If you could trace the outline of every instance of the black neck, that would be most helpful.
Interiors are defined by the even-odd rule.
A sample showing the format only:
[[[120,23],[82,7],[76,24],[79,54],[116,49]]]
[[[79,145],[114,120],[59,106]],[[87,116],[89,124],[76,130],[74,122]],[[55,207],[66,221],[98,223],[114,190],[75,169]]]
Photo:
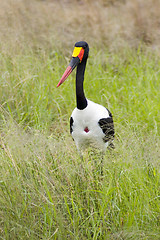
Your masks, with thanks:
[[[76,92],[77,108],[81,110],[82,110],[87,107],[87,98],[86,100],[83,88],[84,74],[87,60],[83,60],[80,64],[79,63],[77,67],[76,80]]]

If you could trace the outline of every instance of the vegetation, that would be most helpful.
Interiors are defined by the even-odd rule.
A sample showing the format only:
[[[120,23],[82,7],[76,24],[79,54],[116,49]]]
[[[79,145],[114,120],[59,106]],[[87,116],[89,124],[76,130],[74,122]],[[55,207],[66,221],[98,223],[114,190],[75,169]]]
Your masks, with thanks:
[[[160,137],[160,122],[159,118],[160,108],[159,94],[160,84],[160,61],[159,52],[151,50],[153,42],[147,47],[144,40],[140,45],[135,37],[135,48],[131,48],[130,44],[126,41],[122,48],[116,48],[116,41],[112,46],[101,36],[101,47],[86,34],[85,39],[91,47],[85,75],[85,91],[87,98],[108,107],[113,114],[116,134],[115,139],[115,149],[111,151],[108,150],[103,158],[103,177],[100,173],[101,154],[90,149],[86,150],[83,161],[79,156],[69,133],[69,118],[75,106],[75,71],[69,78],[58,90],[56,86],[66,67],[72,52],[75,40],[69,32],[67,45],[60,37],[59,42],[54,39],[49,38],[49,43],[42,38],[41,44],[34,31],[29,32],[29,28],[17,29],[17,39],[14,23],[10,22],[12,31],[6,31],[6,40],[1,35],[0,74],[0,175],[0,239],[6,240],[15,239],[59,239],[89,239],[100,240],[131,239],[156,240],[160,239]],[[11,17],[15,6],[19,6],[19,14],[28,1],[20,1],[9,6],[9,1],[3,1],[3,11],[11,7],[12,11],[5,15]],[[48,1],[33,1],[33,9],[38,4],[40,12],[44,14],[44,22],[50,21],[45,14],[45,10],[49,4],[56,4]],[[114,4],[102,7],[116,11],[118,1],[107,1]],[[42,36],[48,27],[42,24]],[[27,15],[29,19],[33,19],[33,15],[34,11]],[[81,1],[83,6],[91,1]],[[100,1],[100,9],[105,1]],[[75,32],[80,39],[81,35]],[[61,16],[59,12],[58,23]],[[25,15],[29,8],[24,11]],[[63,7],[63,1],[60,2]],[[17,20],[19,15],[17,11]]]

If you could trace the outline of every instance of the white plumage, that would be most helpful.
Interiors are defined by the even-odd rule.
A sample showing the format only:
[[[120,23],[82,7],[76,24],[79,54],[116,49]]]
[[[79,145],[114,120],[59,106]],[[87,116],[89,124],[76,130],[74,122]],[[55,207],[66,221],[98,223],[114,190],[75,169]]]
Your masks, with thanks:
[[[89,100],[87,100],[88,104],[86,108],[82,110],[75,108],[72,113],[71,118],[73,119],[73,123],[71,127],[71,133],[76,145],[78,149],[79,150],[83,150],[87,148],[88,146],[92,146],[98,148],[104,152],[108,145],[108,142],[104,142],[103,138],[104,139],[105,135],[102,130],[98,123],[100,119],[104,118],[108,118],[110,117],[107,109],[101,105],[100,105]],[[89,131],[85,131],[86,127]]]

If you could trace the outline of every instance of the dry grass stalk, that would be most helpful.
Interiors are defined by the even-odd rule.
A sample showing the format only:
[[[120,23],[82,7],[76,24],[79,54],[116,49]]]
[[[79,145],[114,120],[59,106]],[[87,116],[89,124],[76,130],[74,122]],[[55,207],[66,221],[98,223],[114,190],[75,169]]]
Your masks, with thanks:
[[[53,0],[40,1],[36,0],[31,1],[25,0],[7,1],[0,0],[1,7],[0,12],[1,29],[0,33],[1,47],[3,49],[7,46],[14,50],[28,46],[32,48],[36,47],[54,48],[62,45],[67,47],[72,46],[75,41],[82,39],[87,40],[91,45],[96,45],[100,47],[104,45],[112,49],[123,47],[125,45],[136,47],[142,42],[155,48],[159,48],[160,30],[159,26],[160,22],[159,10],[160,8],[160,1],[156,0],[133,0],[135,1],[123,0],[119,1],[115,0],[110,0],[106,1],[102,0],[97,1],[85,0],[75,1],[63,0],[59,1]]]

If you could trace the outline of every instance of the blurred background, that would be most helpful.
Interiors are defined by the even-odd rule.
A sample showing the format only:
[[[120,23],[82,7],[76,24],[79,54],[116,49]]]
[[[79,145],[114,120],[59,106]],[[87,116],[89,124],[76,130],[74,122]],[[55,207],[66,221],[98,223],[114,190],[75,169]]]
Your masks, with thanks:
[[[74,42],[81,40],[86,40],[92,48],[94,46],[98,48],[108,47],[110,51],[118,51],[124,47],[138,48],[139,44],[142,44],[154,50],[160,50],[160,0],[75,0],[0,0],[0,47],[2,52],[9,48],[12,51],[26,50],[26,47],[31,48],[36,50],[42,48],[48,50],[58,48],[64,51],[68,48],[73,47]]]

